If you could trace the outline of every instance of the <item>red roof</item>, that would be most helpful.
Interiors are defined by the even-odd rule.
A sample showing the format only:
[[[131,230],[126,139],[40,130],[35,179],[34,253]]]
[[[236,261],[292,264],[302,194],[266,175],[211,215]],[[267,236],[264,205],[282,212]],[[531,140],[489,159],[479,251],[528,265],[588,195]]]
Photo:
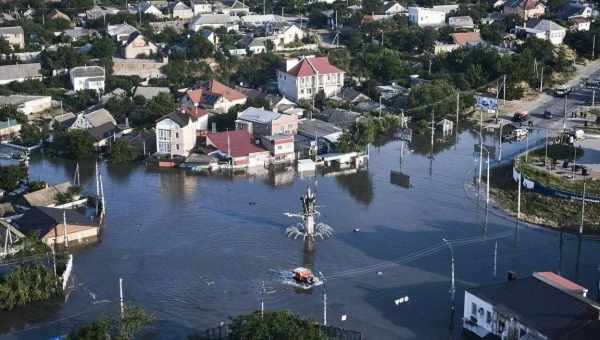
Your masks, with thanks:
[[[318,74],[326,74],[341,73],[345,72],[330,64],[327,57],[322,57],[304,58],[297,64],[289,70],[288,69],[288,74],[298,77],[308,76]]]
[[[587,289],[563,277],[552,272],[537,272],[533,274],[537,278],[553,286],[563,288],[563,289],[579,295],[584,295]]]
[[[229,155],[234,158],[247,156],[252,153],[262,152],[266,152],[268,151],[253,144],[251,136],[246,130],[234,130],[234,131],[211,133],[207,133],[207,141],[219,149],[222,153],[227,154],[228,152],[228,143],[229,145]]]
[[[182,107],[182,110],[186,112],[189,115],[195,120],[203,116],[208,114],[209,113],[202,108],[198,107],[194,107],[184,106],[186,107]]]
[[[209,82],[208,86],[208,90],[211,95],[219,95],[224,97],[230,101],[238,100],[241,99],[246,98],[246,95],[221,83],[214,79]]]
[[[187,93],[188,98],[192,101],[192,103],[196,104],[200,103],[201,99],[202,99],[203,91],[202,89],[197,89],[193,90],[188,90]]]

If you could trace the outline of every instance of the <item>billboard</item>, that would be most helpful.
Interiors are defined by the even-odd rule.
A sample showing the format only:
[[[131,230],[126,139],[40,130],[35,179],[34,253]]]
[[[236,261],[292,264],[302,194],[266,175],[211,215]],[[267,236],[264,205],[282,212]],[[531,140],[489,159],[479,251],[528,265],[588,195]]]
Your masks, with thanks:
[[[476,104],[478,108],[484,111],[489,113],[493,113],[497,111],[498,107],[498,101],[496,98],[481,96],[475,96],[476,100]]]

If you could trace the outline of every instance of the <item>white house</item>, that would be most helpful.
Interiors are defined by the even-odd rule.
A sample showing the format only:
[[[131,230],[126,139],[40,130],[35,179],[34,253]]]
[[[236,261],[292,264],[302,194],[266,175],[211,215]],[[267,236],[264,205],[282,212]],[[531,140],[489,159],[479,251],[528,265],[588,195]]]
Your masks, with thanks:
[[[212,12],[212,4],[205,0],[193,0],[192,3],[192,8],[194,16],[197,16],[201,14],[210,13]]]
[[[277,44],[289,44],[294,42],[298,40],[302,40],[306,35],[305,31],[295,25],[290,25],[285,28],[281,33],[277,34]]]
[[[534,19],[527,21],[524,27],[516,26],[517,31],[524,32],[528,36],[536,37],[537,38],[550,41],[554,45],[560,45],[563,41],[566,35],[566,28],[563,27],[552,21],[544,19],[540,20]]]
[[[138,13],[142,14],[143,15],[151,15],[157,18],[161,18],[164,16],[163,15],[162,11],[153,4],[151,2],[147,1],[148,2],[143,2],[139,3],[138,8]]]
[[[5,96],[0,96],[0,105],[12,105],[16,106],[18,111],[26,115],[41,112],[50,109],[52,101],[50,96],[17,95],[13,95]]]
[[[395,1],[389,1],[384,3],[383,14],[390,16],[406,12],[406,8]]]
[[[437,26],[444,25],[446,16],[445,12],[436,10],[430,8],[416,7],[408,7],[409,21],[414,24],[418,25],[420,27],[433,26]]]
[[[112,25],[108,25],[106,31],[108,35],[112,37],[118,42],[127,41],[132,34],[139,31],[134,27],[126,23],[124,24]]]
[[[172,4],[169,8],[170,9],[172,18],[177,19],[189,19],[193,17],[194,13],[192,9],[183,2],[179,1],[177,2]]]
[[[232,15],[233,16],[248,15],[250,12],[249,6],[244,3],[243,1],[238,0],[235,0],[231,1],[227,1],[227,2],[221,10],[221,13],[226,14]]]
[[[16,26],[12,27],[0,27],[0,36],[8,42],[12,46],[17,48],[21,48],[21,49],[25,47],[25,36],[23,28],[20,26]]]
[[[112,115],[108,110],[104,109],[101,109],[90,112],[81,112],[77,114],[75,120],[68,127],[68,129],[73,130],[77,129],[84,130],[90,129],[101,126],[107,124],[111,124],[116,126],[116,121]]]
[[[97,66],[78,66],[80,67],[75,67],[70,70],[70,78],[72,86],[74,91],[87,90],[94,90],[98,92],[103,92],[105,88],[105,71],[103,67]]]
[[[30,63],[28,64],[22,64],[4,65],[0,66],[0,85],[7,84],[14,81],[21,82],[32,79],[40,80],[42,79],[41,68],[41,63]]]
[[[234,16],[230,16],[229,14],[207,14],[194,18],[189,24],[189,29],[196,32],[202,29],[208,28],[213,30],[217,29],[221,27],[225,27],[229,31],[233,30],[235,31],[239,30],[238,18]]]
[[[286,62],[286,71],[278,70],[278,87],[279,91],[282,95],[295,101],[303,99],[311,99],[322,90],[327,98],[333,96],[340,92],[344,83],[344,76],[345,72],[330,64],[327,57],[304,56],[300,58],[288,59]]]
[[[196,108],[185,111],[175,111],[168,114],[159,119],[156,124],[156,146],[157,154],[164,156],[178,156],[187,157],[192,149],[196,146],[197,135],[199,131],[206,131],[207,126],[208,114],[200,109]]]

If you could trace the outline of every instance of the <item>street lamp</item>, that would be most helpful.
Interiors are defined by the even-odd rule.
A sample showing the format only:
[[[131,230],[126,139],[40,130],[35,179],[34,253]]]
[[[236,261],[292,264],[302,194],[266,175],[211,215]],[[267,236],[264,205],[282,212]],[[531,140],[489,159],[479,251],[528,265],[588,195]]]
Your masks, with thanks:
[[[450,292],[452,304],[451,308],[453,312],[455,308],[455,268],[454,251],[451,242],[444,238],[442,240],[448,247],[450,252],[451,258],[451,287],[449,292]]]
[[[326,285],[327,281],[323,273],[319,271],[319,274],[323,281],[323,325],[326,326],[327,326],[327,294]]]

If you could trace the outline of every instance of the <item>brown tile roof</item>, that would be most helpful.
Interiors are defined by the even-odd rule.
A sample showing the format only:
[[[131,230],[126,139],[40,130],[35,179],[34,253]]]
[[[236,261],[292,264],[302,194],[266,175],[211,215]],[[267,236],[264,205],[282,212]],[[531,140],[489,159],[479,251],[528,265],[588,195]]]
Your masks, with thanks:
[[[478,44],[482,42],[481,37],[479,32],[466,32],[462,33],[454,33],[450,35],[453,39],[454,43],[459,45],[462,46],[470,45],[474,45]]]
[[[213,79],[209,82],[208,86],[208,90],[211,95],[217,95],[225,97],[227,100],[232,101],[241,99],[246,98],[246,95],[238,91],[223,84],[218,81]]]

